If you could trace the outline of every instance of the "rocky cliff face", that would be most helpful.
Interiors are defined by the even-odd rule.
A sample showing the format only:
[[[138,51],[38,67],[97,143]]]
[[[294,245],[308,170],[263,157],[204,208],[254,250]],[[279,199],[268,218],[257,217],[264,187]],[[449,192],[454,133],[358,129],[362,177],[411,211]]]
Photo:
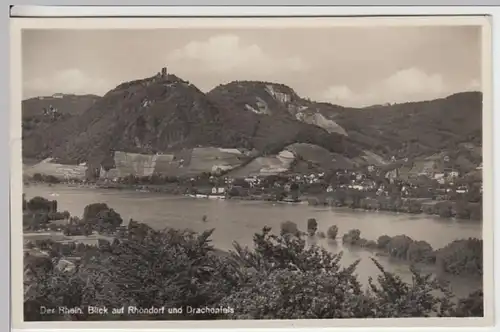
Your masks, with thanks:
[[[347,136],[347,132],[333,120],[326,115],[322,113],[319,104],[303,99],[291,88],[286,85],[266,82],[246,81],[238,81],[219,86],[208,93],[208,96],[223,107],[246,110],[261,115],[267,115],[277,117],[285,117],[292,118],[306,124],[313,125],[323,129],[328,132]]]

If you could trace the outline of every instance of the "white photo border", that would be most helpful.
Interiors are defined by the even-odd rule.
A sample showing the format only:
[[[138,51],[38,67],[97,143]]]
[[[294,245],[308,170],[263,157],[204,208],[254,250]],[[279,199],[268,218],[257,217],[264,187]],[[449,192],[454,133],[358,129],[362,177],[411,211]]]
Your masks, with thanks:
[[[484,211],[483,234],[485,257],[484,272],[485,318],[451,319],[418,318],[414,319],[391,319],[331,320],[334,324],[321,320],[251,321],[233,321],[133,322],[36,322],[22,323],[22,274],[22,262],[14,257],[10,260],[11,271],[12,317],[12,326],[16,329],[21,328],[26,331],[63,329],[88,330],[102,327],[127,328],[134,330],[149,328],[183,329],[230,328],[298,328],[359,327],[363,329],[379,327],[384,330],[389,327],[397,328],[410,327],[465,327],[467,331],[472,331],[474,326],[492,325],[494,305],[493,292],[497,295],[498,291],[493,285],[493,268],[497,274],[497,265],[493,263],[493,238],[498,226],[493,224],[494,217],[493,190],[493,174],[493,153],[484,154]],[[466,16],[459,18],[448,17],[404,18],[406,25],[411,21],[430,22],[440,20],[434,24],[443,25],[455,20],[453,24],[478,21],[483,27],[483,84],[484,88],[483,129],[483,148],[487,151],[493,151],[493,90],[493,80],[499,76],[499,72],[492,73],[494,57],[490,53],[498,48],[499,27],[491,23],[495,17],[500,17],[500,8],[490,7],[303,7],[163,7],[166,14],[175,16],[177,9],[179,16],[188,12],[193,16],[214,15],[241,15],[247,11],[270,15],[290,15],[290,11],[304,15],[333,15],[337,16],[382,15],[478,15],[478,17]],[[72,27],[97,29],[102,28],[143,28],[147,25],[151,27],[175,23],[181,20],[183,26],[191,19],[163,19],[129,18],[125,19],[59,18],[55,19],[45,18],[16,18],[10,20],[10,65],[7,61],[11,76],[5,85],[4,92],[10,91],[10,96],[1,100],[10,101],[10,121],[0,121],[6,128],[2,133],[9,133],[7,148],[10,156],[10,165],[3,163],[2,167],[10,166],[6,173],[10,184],[10,195],[3,202],[10,202],[9,207],[3,210],[10,211],[11,228],[9,233],[9,223],[2,224],[6,229],[1,233],[7,237],[11,234],[10,240],[12,252],[22,252],[21,230],[18,222],[21,200],[22,183],[20,112],[21,90],[20,32],[22,28],[51,28]],[[360,23],[370,18],[351,18],[342,24]],[[401,25],[401,18],[386,17],[385,21]],[[314,18],[315,24],[326,23],[327,19]],[[251,23],[252,18],[238,20],[238,27],[246,21]],[[2,242],[8,249],[4,253],[10,251],[8,240]],[[202,20],[191,20],[193,25],[200,24]],[[160,6],[155,12],[161,17],[162,11]],[[281,19],[273,19],[269,24],[273,25]],[[114,7],[114,11],[119,14],[121,7]],[[135,16],[141,16],[140,6]],[[7,267],[10,257],[6,256]],[[495,36],[492,44],[488,41]]]

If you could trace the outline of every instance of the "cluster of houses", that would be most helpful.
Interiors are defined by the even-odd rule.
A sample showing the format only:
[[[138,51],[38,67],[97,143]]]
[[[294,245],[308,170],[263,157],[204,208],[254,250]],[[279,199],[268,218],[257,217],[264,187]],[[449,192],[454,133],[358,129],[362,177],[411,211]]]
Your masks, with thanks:
[[[389,186],[396,183],[400,189],[401,197],[410,196],[416,189],[429,188],[434,187],[437,194],[445,194],[451,191],[450,187],[454,186],[454,191],[462,194],[468,192],[469,189],[467,185],[453,186],[456,180],[461,176],[460,171],[451,168],[447,168],[440,170],[424,164],[418,169],[414,166],[401,166],[390,169],[386,167],[369,166],[355,171],[351,170],[340,170],[335,173],[337,180],[325,179],[325,172],[305,174],[291,174],[279,177],[272,185],[272,187],[280,187],[288,192],[293,184],[301,186],[319,184],[326,186],[325,192],[332,192],[339,188],[367,192],[374,192],[378,195],[389,195]],[[225,177],[218,185],[213,186],[209,195],[225,195],[225,193],[235,187],[240,188],[244,183],[244,187],[248,189],[263,189],[266,182],[269,189],[269,177],[263,176],[249,176],[242,179],[237,179],[229,177]]]
[[[301,187],[318,184],[324,186],[326,192],[332,192],[339,188],[362,191],[375,192],[379,195],[388,195],[388,187],[395,183],[401,187],[401,196],[410,195],[412,191],[426,187],[444,189],[453,186],[456,193],[466,193],[469,189],[466,185],[456,186],[457,179],[463,178],[466,174],[453,164],[448,156],[436,155],[428,158],[409,162],[407,157],[397,161],[394,157],[391,163],[386,165],[371,165],[355,170],[339,170],[335,173],[338,179],[343,178],[341,182],[330,179],[331,173],[326,177],[325,172],[314,172],[307,174],[284,174],[277,176],[275,180],[270,180],[273,175],[262,175],[248,176],[243,178],[223,177],[214,176],[210,177],[209,185],[199,182],[199,177],[190,179],[194,188],[199,187],[199,192],[193,192],[189,191],[188,195],[213,198],[225,196],[227,192],[235,188],[243,192],[260,192],[270,188],[269,181],[274,181],[271,187],[280,187],[288,191],[294,183]],[[479,165],[474,171],[481,172],[483,165]],[[166,74],[162,71],[161,76]]]

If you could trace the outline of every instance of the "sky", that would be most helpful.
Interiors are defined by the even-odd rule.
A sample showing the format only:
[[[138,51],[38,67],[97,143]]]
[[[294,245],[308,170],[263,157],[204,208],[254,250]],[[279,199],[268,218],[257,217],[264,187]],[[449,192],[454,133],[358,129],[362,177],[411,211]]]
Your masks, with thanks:
[[[479,26],[402,26],[396,27],[335,27],[323,28],[202,29],[112,30],[24,30],[22,36],[22,59],[23,99],[57,93],[92,94],[103,95],[121,83],[154,75],[166,66],[169,72],[189,81],[205,92],[219,85],[236,80],[258,80],[285,84],[291,87],[302,97],[346,106],[359,107],[377,104],[429,100],[464,91],[481,91],[481,31]]]

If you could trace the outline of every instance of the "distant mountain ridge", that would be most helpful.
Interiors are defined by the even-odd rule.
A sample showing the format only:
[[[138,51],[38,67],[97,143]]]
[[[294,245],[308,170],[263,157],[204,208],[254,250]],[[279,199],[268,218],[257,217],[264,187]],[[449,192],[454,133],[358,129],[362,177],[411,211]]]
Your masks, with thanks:
[[[430,101],[379,106],[360,109],[310,101],[301,97],[291,88],[283,84],[251,81],[236,81],[220,85],[205,94],[192,84],[172,74],[158,73],[157,75],[120,84],[102,97],[82,96],[71,116],[62,117],[39,128],[23,129],[23,157],[41,160],[50,157],[62,163],[75,164],[83,162],[101,163],[112,158],[114,151],[144,154],[166,153],[202,147],[234,148],[252,151],[252,158],[262,158],[259,165],[278,162],[265,159],[289,151],[303,162],[325,168],[342,165],[385,164],[393,156],[400,158],[430,155],[460,143],[481,147],[482,119],[482,94],[475,92],[460,93],[444,98]],[[33,113],[34,106],[45,98],[23,101],[23,118]]]
[[[329,132],[317,126],[302,122],[287,114],[277,114],[270,117],[238,109],[221,107],[213,99],[208,97],[192,84],[174,75],[156,75],[148,78],[122,83],[92,104],[88,109],[78,116],[55,122],[42,131],[35,131],[24,139],[23,153],[27,157],[42,159],[52,157],[62,162],[74,164],[89,161],[98,162],[110,156],[115,151],[142,153],[172,152],[176,150],[200,147],[242,148],[257,151],[262,154],[277,153],[290,144],[298,142],[316,144],[333,152],[357,155],[362,152],[347,142],[344,135]]]
[[[359,109],[339,108],[323,110],[329,112],[329,116],[346,129],[351,139],[363,147],[388,158],[395,156],[399,158],[431,155],[445,149],[453,149],[461,143],[471,143],[477,146],[482,147],[482,92],[464,92],[454,94],[447,97],[428,101],[403,103]]]

